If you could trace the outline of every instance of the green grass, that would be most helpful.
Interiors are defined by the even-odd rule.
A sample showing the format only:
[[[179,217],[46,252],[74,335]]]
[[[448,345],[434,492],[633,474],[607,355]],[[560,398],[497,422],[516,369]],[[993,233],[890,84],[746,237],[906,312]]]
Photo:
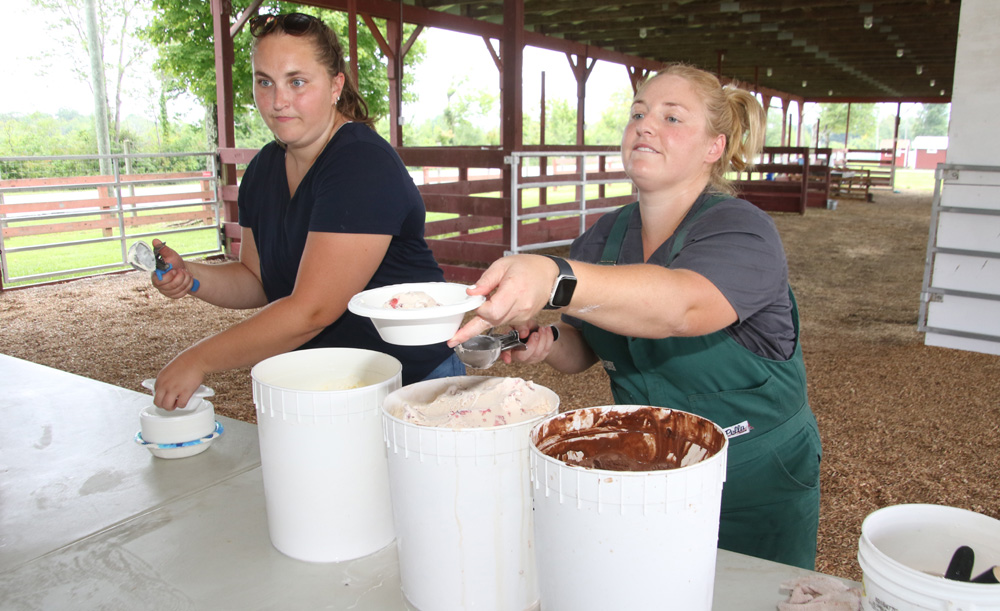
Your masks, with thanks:
[[[894,188],[897,190],[916,190],[933,192],[934,188],[934,170],[897,169],[895,179]]]
[[[49,278],[5,282],[3,287],[8,288],[82,277],[95,274],[131,269],[129,265],[124,263],[119,231],[115,229],[107,237],[100,228],[91,230],[18,237],[5,240],[8,276],[16,278],[60,272],[64,270],[112,266],[106,269],[67,273]],[[126,235],[126,248],[138,239],[130,236],[143,233],[152,233],[181,253],[216,251],[218,230],[211,226],[183,233],[169,234],[165,233],[179,228],[164,223],[130,227]],[[42,244],[54,244],[45,248],[11,253],[8,249]],[[87,244],[63,245],[58,244],[85,240],[104,240]],[[153,237],[142,237],[150,245]]]

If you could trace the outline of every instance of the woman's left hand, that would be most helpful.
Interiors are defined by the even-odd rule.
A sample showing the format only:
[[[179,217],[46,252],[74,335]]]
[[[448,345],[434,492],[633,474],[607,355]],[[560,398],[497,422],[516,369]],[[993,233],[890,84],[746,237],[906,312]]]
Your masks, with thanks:
[[[487,301],[478,308],[475,316],[468,322],[447,342],[452,347],[492,328],[508,324],[512,326],[521,325],[523,329],[547,304],[552,285],[558,272],[558,266],[548,258],[536,255],[511,255],[495,261],[484,273],[474,286],[466,290],[469,295],[487,295]]]

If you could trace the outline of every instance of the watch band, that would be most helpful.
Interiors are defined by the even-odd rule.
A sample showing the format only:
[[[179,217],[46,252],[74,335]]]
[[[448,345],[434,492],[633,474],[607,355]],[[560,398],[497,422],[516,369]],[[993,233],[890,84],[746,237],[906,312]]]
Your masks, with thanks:
[[[569,305],[576,286],[577,280],[570,264],[564,259],[560,257],[545,254],[544,256],[549,258],[557,264],[558,269],[558,273],[549,298],[549,302],[543,307],[548,310],[562,308]]]

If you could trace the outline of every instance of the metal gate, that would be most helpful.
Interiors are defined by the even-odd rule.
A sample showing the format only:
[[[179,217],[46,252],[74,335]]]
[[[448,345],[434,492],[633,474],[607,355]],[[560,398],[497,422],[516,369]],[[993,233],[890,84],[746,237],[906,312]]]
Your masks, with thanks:
[[[925,333],[925,344],[1000,355],[1000,167],[971,165],[939,164],[935,176],[935,186],[918,324],[918,331]]]
[[[126,256],[129,245],[139,239],[199,233],[196,240],[182,239],[181,243],[191,245],[180,254],[187,256],[222,252],[221,221],[215,154],[208,152],[195,153],[30,157],[0,157],[0,168],[6,168],[8,176],[0,176],[0,268],[3,274],[0,289],[37,284],[46,281],[85,277],[128,268]],[[66,167],[96,166],[102,159],[110,163],[111,175],[65,175]],[[170,171],[180,165],[187,166],[186,171]],[[190,162],[200,156],[204,163]]]

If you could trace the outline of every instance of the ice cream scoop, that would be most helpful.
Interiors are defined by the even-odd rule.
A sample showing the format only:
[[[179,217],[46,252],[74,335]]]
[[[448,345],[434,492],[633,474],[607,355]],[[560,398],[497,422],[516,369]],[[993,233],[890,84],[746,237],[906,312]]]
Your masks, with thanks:
[[[163,280],[163,274],[172,269],[172,265],[166,262],[160,254],[159,250],[162,244],[152,249],[148,244],[140,240],[133,243],[127,253],[127,262],[135,269],[156,274],[158,280]],[[198,279],[193,279],[193,284],[190,292],[196,292],[200,285]]]
[[[477,369],[487,369],[494,364],[504,350],[513,349],[525,349],[525,340],[522,340],[516,330],[512,330],[504,335],[482,335],[476,336],[456,346],[455,351],[459,358],[465,365]],[[558,329],[552,325],[553,339],[557,340],[559,336]]]

